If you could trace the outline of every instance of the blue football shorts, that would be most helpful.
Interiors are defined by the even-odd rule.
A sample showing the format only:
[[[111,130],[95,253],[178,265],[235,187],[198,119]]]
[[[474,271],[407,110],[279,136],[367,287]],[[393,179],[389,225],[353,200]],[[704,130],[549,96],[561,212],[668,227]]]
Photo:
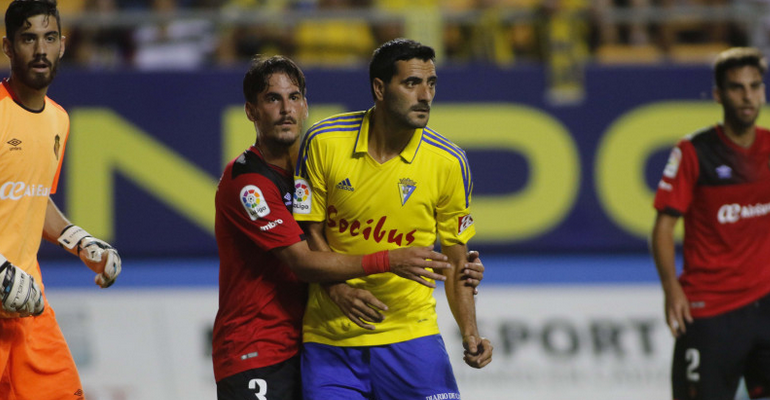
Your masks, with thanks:
[[[458,388],[443,340],[439,334],[393,344],[367,347],[340,347],[314,343],[304,343],[301,364],[304,400],[326,400],[335,399],[358,400],[408,400],[461,399]]]

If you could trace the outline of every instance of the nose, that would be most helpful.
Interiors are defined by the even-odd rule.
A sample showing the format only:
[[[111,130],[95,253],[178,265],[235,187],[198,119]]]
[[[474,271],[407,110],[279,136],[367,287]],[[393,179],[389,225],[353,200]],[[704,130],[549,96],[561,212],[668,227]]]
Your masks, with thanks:
[[[434,95],[434,91],[432,87],[428,84],[424,84],[420,86],[421,90],[418,91],[418,100],[424,102],[430,103],[431,102]]]
[[[35,55],[41,55],[45,56],[47,54],[46,52],[46,48],[45,44],[43,40],[36,40],[35,42],[34,51]]]

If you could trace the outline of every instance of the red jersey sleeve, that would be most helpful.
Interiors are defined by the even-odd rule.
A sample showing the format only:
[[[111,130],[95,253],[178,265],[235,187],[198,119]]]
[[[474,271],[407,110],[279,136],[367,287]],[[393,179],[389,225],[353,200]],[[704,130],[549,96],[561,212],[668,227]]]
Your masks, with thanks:
[[[672,150],[664,170],[655,195],[654,206],[656,210],[679,216],[687,212],[692,201],[693,193],[699,174],[699,165],[696,152],[689,140],[683,139]]]
[[[223,206],[221,210],[226,218],[231,222],[233,227],[241,232],[263,250],[268,251],[274,248],[288,246],[303,240],[303,232],[285,205],[279,190],[274,183],[260,174],[251,173],[241,175],[231,181],[223,193]]]

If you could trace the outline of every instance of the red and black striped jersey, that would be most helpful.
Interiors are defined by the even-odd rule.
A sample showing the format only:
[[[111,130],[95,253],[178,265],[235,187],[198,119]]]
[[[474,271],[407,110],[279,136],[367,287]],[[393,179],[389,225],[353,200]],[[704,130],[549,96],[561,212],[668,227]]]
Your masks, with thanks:
[[[215,199],[216,208],[215,229],[220,261],[219,280],[219,308],[215,321],[213,335],[213,356],[215,377],[217,381],[240,372],[272,365],[287,360],[298,353],[301,341],[301,323],[307,300],[307,286],[297,278],[290,268],[271,253],[272,249],[291,245],[305,239],[303,232],[292,216],[293,179],[291,172],[269,165],[264,161],[256,148],[252,147],[228,164],[220,180]]]
[[[749,148],[740,147],[725,136],[721,126],[715,126],[696,133],[680,141],[672,151],[658,186],[654,204],[658,211],[684,217],[685,234],[683,246],[684,260],[683,271],[679,279],[690,303],[692,315],[698,317],[712,316],[741,307],[770,293],[770,131],[756,127],[756,138]]]

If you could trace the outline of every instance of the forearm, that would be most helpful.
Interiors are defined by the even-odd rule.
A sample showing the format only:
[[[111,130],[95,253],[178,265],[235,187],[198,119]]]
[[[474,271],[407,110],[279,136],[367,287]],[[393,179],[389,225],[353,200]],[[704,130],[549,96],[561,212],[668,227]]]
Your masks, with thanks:
[[[325,252],[333,252],[326,240],[323,229],[324,222],[305,222],[301,224],[306,233],[310,249],[314,251]],[[343,279],[338,281],[324,282],[319,282],[328,289],[332,285],[344,283]]]
[[[50,242],[58,245],[58,239],[62,232],[71,223],[56,206],[52,199],[48,199],[42,238]]]
[[[324,222],[303,222],[301,225],[306,233],[309,248],[314,251],[333,252],[326,240],[323,229]]]
[[[347,255],[324,251],[311,251],[308,242],[302,241],[290,246],[275,250],[277,255],[283,260],[302,281],[313,283],[342,281],[366,275],[362,266],[363,256],[357,255]]]
[[[444,283],[447,300],[455,320],[463,336],[470,335],[479,336],[476,320],[474,292],[473,287],[467,286],[463,284],[462,275],[463,268],[466,261],[467,245],[455,245],[443,248],[442,252],[447,256],[452,267],[442,272],[447,278]]]
[[[676,271],[675,254],[674,226],[676,222],[676,218],[662,214],[657,217],[655,225],[652,232],[650,244],[651,251],[661,283],[664,291],[668,292],[673,285],[678,284]]]

